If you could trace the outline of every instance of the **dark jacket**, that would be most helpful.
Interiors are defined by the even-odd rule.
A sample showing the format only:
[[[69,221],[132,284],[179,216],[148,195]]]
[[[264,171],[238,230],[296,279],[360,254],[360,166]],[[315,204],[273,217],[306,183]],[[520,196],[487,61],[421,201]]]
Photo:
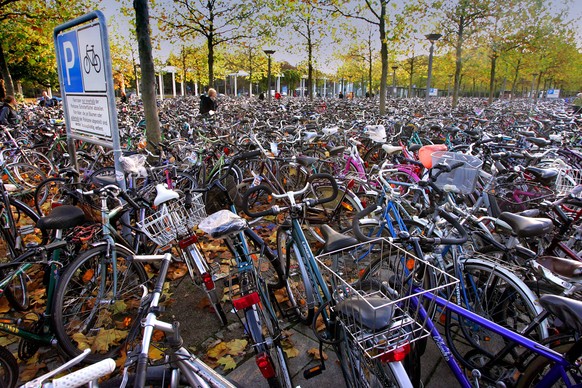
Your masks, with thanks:
[[[18,114],[14,108],[10,105],[5,103],[4,104],[1,109],[0,114],[0,124],[5,125],[13,125],[17,124],[20,120],[20,118]]]
[[[200,114],[206,114],[210,111],[216,111],[217,109],[217,102],[206,95],[201,95],[200,100]]]

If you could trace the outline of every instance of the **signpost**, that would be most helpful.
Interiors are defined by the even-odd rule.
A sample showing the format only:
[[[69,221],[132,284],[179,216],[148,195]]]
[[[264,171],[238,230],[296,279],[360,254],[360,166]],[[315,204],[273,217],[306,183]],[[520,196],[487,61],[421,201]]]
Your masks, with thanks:
[[[549,89],[547,92],[547,96],[545,96],[549,99],[555,99],[559,98],[560,90],[558,89]]]
[[[94,11],[54,28],[54,38],[60,86],[63,102],[69,151],[73,165],[78,169],[74,139],[105,146],[113,149],[117,181],[121,188],[125,189],[123,170],[119,161],[121,154],[113,80],[113,76],[106,23],[103,13],[99,11]]]
[[[434,97],[438,96],[438,89],[436,88],[430,88],[429,91],[429,96],[436,96]]]

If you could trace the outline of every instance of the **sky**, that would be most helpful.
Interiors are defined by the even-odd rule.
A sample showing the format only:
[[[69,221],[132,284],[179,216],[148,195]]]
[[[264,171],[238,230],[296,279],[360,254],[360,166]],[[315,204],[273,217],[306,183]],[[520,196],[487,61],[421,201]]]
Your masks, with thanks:
[[[128,29],[127,22],[120,13],[120,0],[101,0],[99,9],[104,13],[108,21],[108,27],[110,35],[114,31],[124,31]],[[568,15],[567,19],[574,21],[573,26],[576,32],[577,40],[580,47],[582,47],[582,0],[573,0],[568,10]],[[277,51],[272,58],[276,61],[286,61],[294,65],[306,59],[306,54],[286,51],[285,47],[277,47],[276,44],[273,48]],[[173,48],[176,53],[180,48],[174,48],[170,41],[161,43],[162,50],[154,51],[154,56],[163,62],[166,60]],[[428,45],[422,34],[418,38],[415,47],[415,53],[418,54],[428,53]],[[321,58],[330,58],[334,50],[334,45],[329,42],[321,46],[325,49],[316,57]],[[330,73],[335,70],[335,62],[323,60],[317,65],[324,71]],[[553,9],[558,9],[559,0],[550,0]],[[174,0],[156,0],[156,3],[162,3],[171,2]],[[392,0],[395,2],[401,3],[406,2],[406,0]],[[152,23],[152,28],[155,29],[155,23]],[[129,5],[131,1],[125,0]]]

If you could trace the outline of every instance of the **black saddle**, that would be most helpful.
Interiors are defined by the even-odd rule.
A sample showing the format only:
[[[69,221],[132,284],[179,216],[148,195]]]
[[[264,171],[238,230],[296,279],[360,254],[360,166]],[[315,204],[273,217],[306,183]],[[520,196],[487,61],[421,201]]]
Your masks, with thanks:
[[[301,165],[307,167],[312,165],[318,161],[319,161],[319,159],[314,157],[304,156],[306,155],[296,156],[296,161]]]
[[[539,236],[551,232],[553,228],[552,220],[544,218],[535,218],[525,217],[520,215],[507,212],[500,213],[499,219],[507,223],[518,237],[528,237]]]
[[[567,327],[574,330],[578,333],[582,333],[582,302],[565,297],[556,295],[545,294],[539,298],[539,302],[544,309],[557,317]]]
[[[344,146],[335,146],[337,147],[332,147],[328,149],[329,155],[332,156],[338,155],[343,153],[346,147]]]
[[[547,146],[551,144],[551,141],[547,140],[543,138],[531,137],[526,137],[526,140],[539,147],[543,147]]]
[[[380,297],[367,297],[364,299],[360,297],[352,297],[342,301],[336,306],[336,310],[345,317],[347,317],[350,322],[354,322],[358,325],[362,325],[374,331],[380,331],[386,328],[390,325],[394,312],[393,305],[387,305],[391,300]]]
[[[558,175],[558,171],[554,169],[547,169],[529,166],[530,167],[526,167],[525,171],[532,174],[535,178],[535,181],[539,182],[544,185],[548,186],[554,183]]]
[[[323,224],[320,229],[325,241],[325,244],[323,250],[325,252],[331,252],[352,246],[358,244],[359,242],[356,238],[349,236],[344,235],[332,229],[329,225]]]
[[[86,221],[85,214],[82,209],[72,205],[63,205],[53,209],[49,215],[40,218],[36,225],[39,229],[44,230],[67,229],[81,225]]]
[[[419,150],[423,145],[419,144],[412,144],[414,145],[410,145],[408,148],[411,152],[415,152]]]

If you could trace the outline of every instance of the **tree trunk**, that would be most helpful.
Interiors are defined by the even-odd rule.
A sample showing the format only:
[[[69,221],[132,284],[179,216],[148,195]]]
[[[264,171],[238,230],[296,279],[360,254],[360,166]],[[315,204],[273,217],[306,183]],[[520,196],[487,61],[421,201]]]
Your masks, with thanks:
[[[388,47],[386,35],[386,24],[385,20],[386,12],[386,4],[383,0],[381,3],[381,11],[379,23],[379,29],[381,44],[381,67],[380,98],[380,105],[379,110],[380,115],[384,115],[386,112],[386,91],[387,87],[388,67]]]
[[[150,152],[157,154],[159,145],[161,140],[161,134],[156,101],[155,87],[156,81],[151,42],[150,36],[148,0],[134,0],[133,4],[136,14],[136,32],[137,36],[140,61],[140,65],[142,70],[141,89],[146,123],[146,131],[147,147]]]
[[[4,83],[4,87],[0,94],[6,95],[10,95],[14,96],[14,86],[10,72],[7,64],[2,46],[0,42],[0,71],[2,74],[2,78]]]
[[[458,103],[461,77],[462,65],[462,48],[463,42],[464,24],[464,19],[465,18],[461,17],[459,23],[459,29],[457,34],[456,53],[456,62],[454,78],[454,88],[453,95],[452,108],[456,108]]]
[[[209,87],[214,87],[214,68],[213,70],[214,64],[214,48],[213,35],[214,34],[210,33],[207,39],[207,45],[209,54],[208,55],[208,59],[209,83]],[[226,84],[226,78],[225,80],[225,86]]]
[[[414,55],[411,59],[410,64],[410,78],[409,83],[408,98],[412,97],[413,78],[414,70],[414,66],[415,58]]]
[[[313,58],[313,46],[310,38],[309,37],[308,42],[308,74],[307,85],[309,96],[310,101],[313,101],[313,87],[312,89],[313,81],[313,62],[312,64]]]
[[[490,80],[489,91],[489,98],[488,102],[490,105],[493,101],[494,95],[493,97],[494,91],[495,81],[496,65],[496,61],[498,57],[498,53],[494,52],[491,58]]]

